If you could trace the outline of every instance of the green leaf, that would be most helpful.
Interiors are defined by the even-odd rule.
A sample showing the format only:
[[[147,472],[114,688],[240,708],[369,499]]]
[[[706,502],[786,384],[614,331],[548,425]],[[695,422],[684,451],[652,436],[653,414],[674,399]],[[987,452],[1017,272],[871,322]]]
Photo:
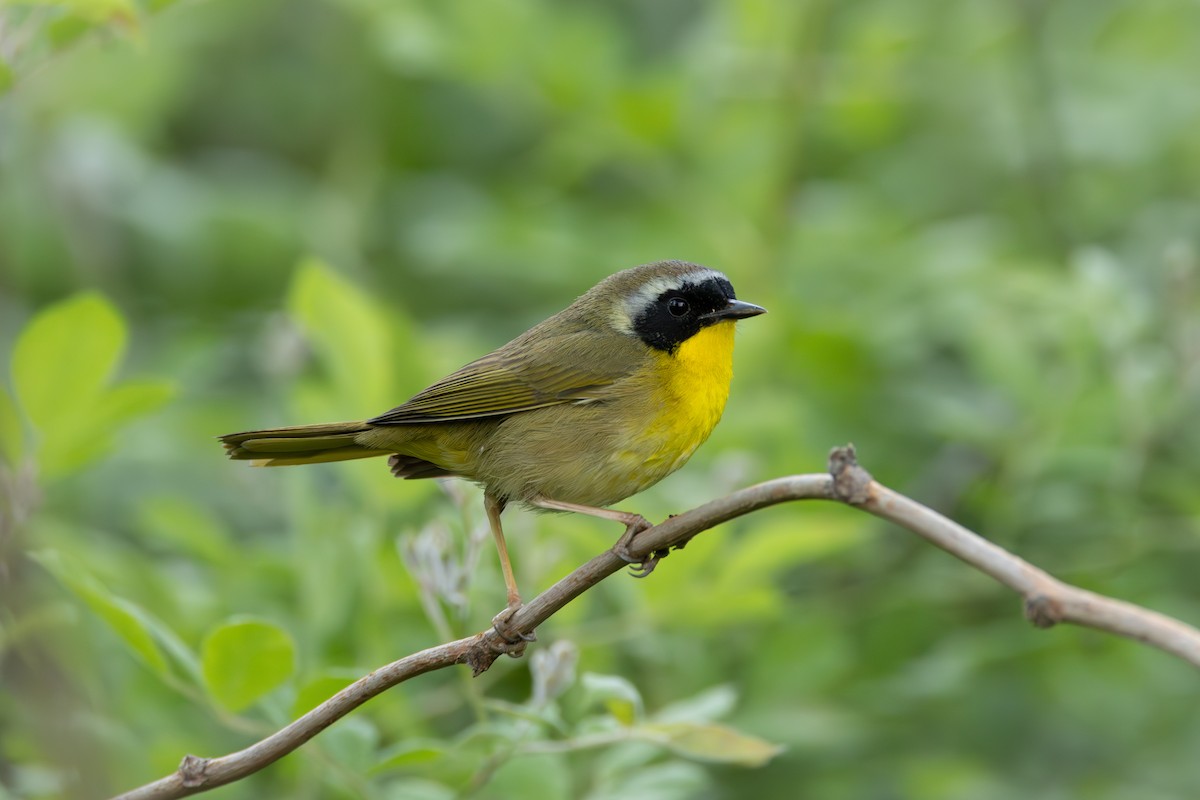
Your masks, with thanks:
[[[101,426],[108,428],[116,428],[132,419],[153,412],[168,402],[174,394],[174,385],[168,381],[156,380],[126,381],[102,395],[95,409],[95,416]]]
[[[630,731],[631,735],[660,743],[682,756],[706,762],[738,765],[748,767],[760,767],[782,751],[782,747],[717,723],[700,723],[678,722],[674,723],[652,723],[638,726]]]
[[[114,307],[102,296],[90,292],[75,296],[45,309],[35,316],[19,337],[14,348],[12,371],[15,392],[23,411],[40,433],[46,435],[61,425],[78,430],[80,419],[90,414],[124,351],[127,333],[124,321]]]
[[[14,81],[14,77],[10,66],[4,61],[0,59],[0,95],[9,91],[13,85]]]
[[[53,6],[55,13],[46,26],[46,36],[53,49],[61,50],[86,35],[97,33],[116,33],[135,39],[141,38],[141,19],[137,0],[27,0],[39,5]]]
[[[288,310],[302,326],[332,380],[340,413],[362,417],[374,415],[395,404],[395,398],[390,396],[391,374],[395,367],[390,358],[391,334],[382,311],[366,294],[319,261],[309,259],[299,266],[288,297]]]
[[[132,419],[158,408],[172,396],[172,385],[163,381],[128,382],[111,389],[106,388],[125,348],[127,333],[124,319],[106,299],[95,293],[84,293],[50,307],[35,316],[18,339],[14,351],[12,369],[14,387],[20,406],[38,433],[38,460],[42,475],[53,477],[70,471],[107,451],[118,428]]]
[[[61,50],[95,29],[97,25],[94,21],[80,14],[69,13],[52,20],[47,27],[47,37],[54,49]]]
[[[283,683],[293,674],[295,667],[295,646],[289,634],[279,626],[264,620],[241,618],[230,621],[213,630],[205,639],[202,646],[202,675],[212,697],[223,707],[233,713],[244,709]]]
[[[199,660],[196,654],[173,629],[157,618],[139,609],[140,618],[143,625],[152,636],[158,647],[172,659],[174,664],[182,668],[191,685],[197,687],[202,687],[202,680]],[[181,688],[177,681],[167,680],[167,684],[175,688]]]
[[[111,448],[114,438],[110,432],[98,430],[75,436],[65,436],[66,429],[57,429],[54,435],[43,438],[38,451],[39,475],[45,478],[55,478],[77,470],[88,462],[101,456]]]
[[[121,22],[126,23],[137,20],[137,11],[134,0],[54,0],[50,5],[58,6],[79,15],[98,22]]]
[[[42,438],[38,458],[41,474],[53,477],[71,472],[110,450],[120,427],[135,418],[155,410],[167,402],[174,393],[173,386],[165,381],[140,381],[122,384],[98,396],[92,410],[55,427]]]
[[[152,633],[153,627],[152,621],[143,609],[131,602],[113,595],[79,564],[66,558],[56,551],[46,550],[32,555],[34,559],[88,606],[90,610],[103,620],[136,658],[161,677],[166,678],[170,675],[168,664]]]
[[[639,691],[631,682],[621,676],[584,673],[580,679],[585,694],[586,706],[601,702],[616,719],[624,725],[631,725],[641,716],[644,706]]]

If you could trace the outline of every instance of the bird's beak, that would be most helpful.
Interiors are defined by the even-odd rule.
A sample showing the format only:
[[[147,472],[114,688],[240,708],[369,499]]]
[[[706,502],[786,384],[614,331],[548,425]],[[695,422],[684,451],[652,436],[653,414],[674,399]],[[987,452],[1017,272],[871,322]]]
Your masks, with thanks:
[[[730,299],[725,306],[709,313],[702,315],[701,319],[705,321],[714,322],[727,319],[741,319],[755,316],[766,313],[766,309],[754,304],[734,299]]]

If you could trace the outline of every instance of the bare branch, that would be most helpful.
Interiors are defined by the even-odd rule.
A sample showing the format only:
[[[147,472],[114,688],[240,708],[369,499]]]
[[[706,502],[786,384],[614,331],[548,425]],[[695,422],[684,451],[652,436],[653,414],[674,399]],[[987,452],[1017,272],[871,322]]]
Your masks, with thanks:
[[[629,549],[632,557],[664,556],[672,549],[681,548],[696,535],[726,521],[781,502],[812,499],[836,500],[896,523],[983,572],[1022,596],[1026,615],[1038,628],[1066,622],[1134,639],[1177,656],[1200,669],[1200,630],[1162,614],[1068,585],[934,511],[875,482],[857,463],[852,446],[831,451],[828,473],[784,477],[744,489],[674,517],[637,535]],[[160,800],[183,797],[230,783],[260,770],[294,750],[345,715],[387,689],[413,677],[456,664],[468,664],[476,675],[488,669],[500,654],[521,655],[527,642],[507,643],[492,629],[474,636],[443,644],[396,661],[362,678],[278,732],[234,754],[208,759],[187,755],[177,772],[119,796],[116,800]],[[513,632],[527,634],[589,588],[628,565],[610,549],[596,556],[521,608],[510,622]]]
[[[1200,630],[1173,618],[1130,603],[1101,595],[1067,584],[934,511],[873,481],[867,473],[853,461],[853,449],[840,449],[850,451],[851,463],[842,471],[865,476],[867,483],[865,497],[856,502],[840,497],[843,501],[904,527],[1019,593],[1024,601],[1025,616],[1037,627],[1048,628],[1062,621],[1118,635],[1156,647],[1200,668]]]

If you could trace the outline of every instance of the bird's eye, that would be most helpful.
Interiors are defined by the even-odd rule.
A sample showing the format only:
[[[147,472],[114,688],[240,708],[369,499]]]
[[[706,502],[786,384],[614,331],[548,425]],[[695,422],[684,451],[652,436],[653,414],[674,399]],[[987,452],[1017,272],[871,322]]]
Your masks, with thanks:
[[[681,317],[687,314],[690,309],[689,303],[684,299],[680,297],[674,297],[669,300],[667,304],[668,311],[675,317]]]

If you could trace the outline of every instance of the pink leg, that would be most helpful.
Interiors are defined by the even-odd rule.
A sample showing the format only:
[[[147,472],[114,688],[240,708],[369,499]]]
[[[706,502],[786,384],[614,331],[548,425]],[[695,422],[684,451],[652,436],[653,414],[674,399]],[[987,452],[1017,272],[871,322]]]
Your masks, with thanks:
[[[511,643],[519,641],[535,641],[534,634],[515,634],[508,628],[512,618],[522,605],[501,525],[500,516],[505,506],[504,502],[490,495],[485,494],[485,509],[493,536],[497,547],[507,591],[507,608],[493,618],[493,626],[502,637]]]
[[[644,558],[638,558],[631,555],[629,548],[635,536],[639,533],[653,526],[646,518],[638,514],[611,509],[601,508],[555,500],[544,497],[535,497],[527,502],[544,509],[579,513],[622,523],[626,526],[626,530],[613,547],[613,552],[627,562],[636,566],[633,572],[635,577],[645,577],[652,572],[661,556],[652,554]]]

